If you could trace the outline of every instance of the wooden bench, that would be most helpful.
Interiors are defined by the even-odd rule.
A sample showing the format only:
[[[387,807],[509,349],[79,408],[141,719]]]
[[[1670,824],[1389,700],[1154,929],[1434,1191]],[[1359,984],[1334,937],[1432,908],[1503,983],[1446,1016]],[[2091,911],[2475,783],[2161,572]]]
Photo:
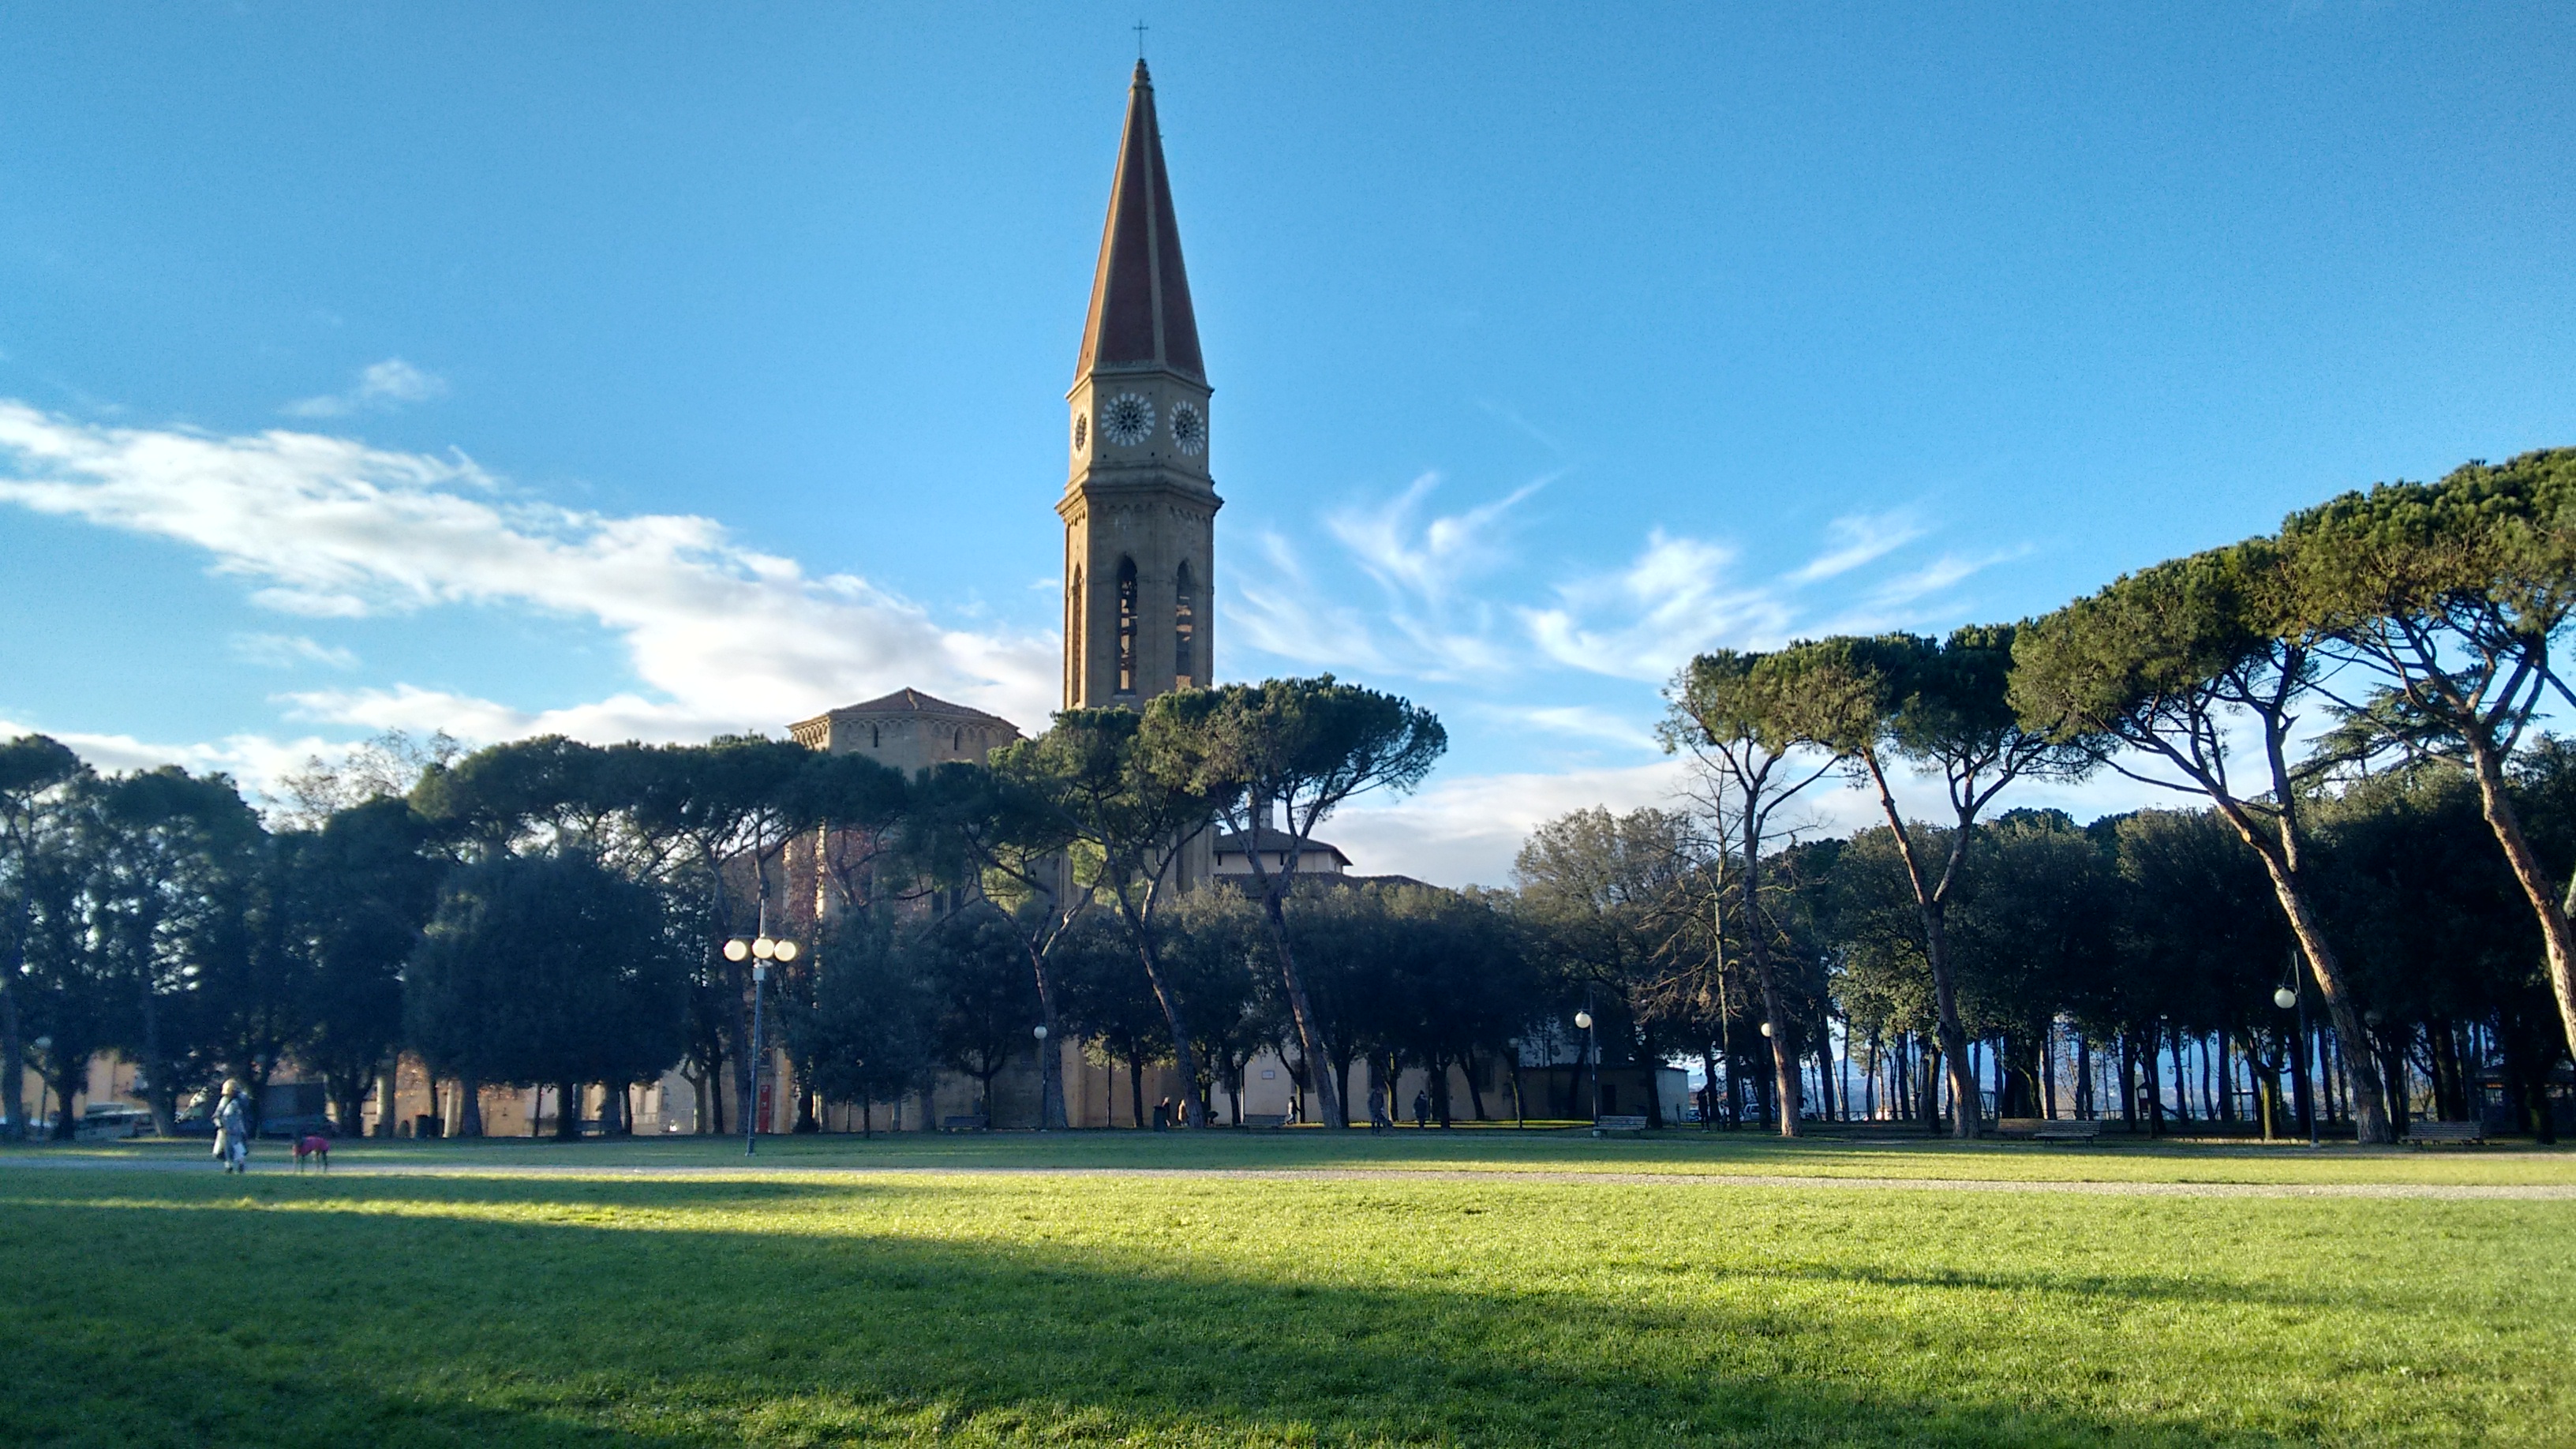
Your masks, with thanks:
[[[2485,1137],[2483,1123],[2475,1121],[2419,1121],[2410,1122],[2406,1129],[2406,1139],[2410,1144],[2423,1145],[2438,1143],[2451,1143],[2468,1145],[2483,1144]]]
[[[2036,1118],[2000,1118],[1997,1123],[1998,1134],[2004,1137],[2021,1137],[2044,1141],[2071,1141],[2092,1142],[2099,1138],[2102,1126],[2098,1120],[2083,1120]]]
[[[980,1114],[966,1114],[943,1117],[940,1130],[949,1132],[962,1131],[983,1131],[989,1126],[988,1119]]]
[[[1247,1113],[1242,1120],[1243,1126],[1249,1129],[1279,1129],[1285,1126],[1288,1119],[1286,1114],[1265,1114]]]
[[[1643,1115],[1604,1115],[1597,1118],[1590,1130],[1592,1136],[1599,1137],[1611,1133],[1638,1133],[1647,1129],[1647,1118]]]

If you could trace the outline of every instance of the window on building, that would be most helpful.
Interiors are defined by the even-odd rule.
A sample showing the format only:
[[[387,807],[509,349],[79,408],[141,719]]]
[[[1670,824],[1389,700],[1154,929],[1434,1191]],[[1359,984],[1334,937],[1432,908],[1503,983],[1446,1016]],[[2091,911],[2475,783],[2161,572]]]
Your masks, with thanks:
[[[1176,688],[1190,688],[1195,686],[1195,594],[1193,578],[1189,565],[1185,562],[1179,566],[1176,583],[1174,633]]]
[[[1086,638],[1084,626],[1087,618],[1084,596],[1084,577],[1080,566],[1073,569],[1071,586],[1068,591],[1065,627],[1067,671],[1066,697],[1069,704],[1081,701],[1085,685],[1084,667]]]
[[[1130,695],[1136,691],[1137,659],[1137,571],[1132,557],[1121,560],[1117,577],[1117,693]]]

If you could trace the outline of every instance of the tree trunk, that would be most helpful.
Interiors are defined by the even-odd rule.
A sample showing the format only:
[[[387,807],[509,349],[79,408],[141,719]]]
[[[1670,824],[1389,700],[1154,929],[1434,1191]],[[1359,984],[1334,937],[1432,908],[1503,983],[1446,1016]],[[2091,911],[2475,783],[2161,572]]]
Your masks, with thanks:
[[[146,1101],[153,1120],[156,1136],[167,1138],[175,1135],[176,1093],[172,1065],[163,1055],[156,991],[152,982],[148,942],[136,965],[142,985],[140,996],[143,1065],[148,1077]],[[65,1119],[70,1116],[66,1106]]]
[[[1345,1051],[1344,1055],[1327,1059],[1326,1068],[1331,1074],[1336,1085],[1335,1099],[1343,1102],[1346,1111],[1348,1103],[1347,1087],[1355,1056]],[[1316,1087],[1320,1110],[1323,1097],[1322,1087],[1320,1081]],[[1340,1123],[1347,1130],[1349,1123],[1345,1117]]]
[[[1783,1138],[1800,1136],[1801,1084],[1794,1033],[1783,1008],[1771,961],[1767,933],[1759,906],[1759,882],[1758,839],[1747,838],[1744,874],[1745,913],[1747,954],[1753,963],[1767,1025],[1775,1096],[1779,1105],[1778,1130]],[[1749,838],[1755,828],[1748,814],[1746,829]]]
[[[1196,1054],[1179,997],[1166,982],[1143,921],[1130,909],[1129,918],[1139,960],[1146,972],[1149,984],[1164,1015],[1171,1039],[1176,1073],[1182,1085],[1181,1098],[1190,1127],[1204,1127],[1195,1090],[1198,1076]]]
[[[23,1140],[26,1136],[26,1107],[23,1086],[25,1072],[19,1013],[14,985],[22,970],[26,911],[22,903],[15,958],[5,978],[0,978],[0,1112],[5,1112],[6,1122],[0,1124],[0,1139]]]
[[[51,1133],[52,1140],[67,1142],[75,1140],[78,1121],[74,1109],[85,1087],[86,1063],[76,1065],[64,1065],[44,1078],[51,1086],[54,1096],[60,1104],[58,1118]]]
[[[2184,1049],[2185,1035],[2178,1025],[2174,1030],[2169,1046],[2171,1057],[2176,1113],[2184,1121],[2190,1121],[2194,1115],[2188,1093]]]
[[[1818,1070],[1818,1102],[1821,1121],[1834,1121],[1837,1108],[1837,1092],[1831,1069],[1833,1057],[1830,1025],[1820,1028],[1819,1052],[1817,1056]],[[1654,1067],[1649,1063],[1649,1083],[1653,1080]]]
[[[1131,1086],[1131,1111],[1132,1125],[1139,1130],[1148,1127],[1143,1098],[1141,1049],[1130,1050],[1127,1060]]]
[[[2337,1031],[2350,1039],[2365,1039],[2359,1012],[2339,959],[2325,939],[2322,926],[2297,879],[2239,807],[2234,809],[2221,810],[2261,859]],[[2395,1141],[2390,1116],[2383,1107],[2380,1074],[2366,1056],[2353,1061],[2356,1090],[2356,1134],[2362,1144],[2385,1144]]]
[[[1264,879],[1263,917],[1277,956],[1301,1052],[1311,1060],[1322,1060],[1328,1055],[1326,1043],[1292,950],[1278,890],[1271,889]],[[1341,1083],[1328,1081],[1317,1084],[1326,1121],[1346,1130],[1347,1119],[1341,1105]],[[1260,827],[1256,821],[1254,840]]]
[[[458,1080],[459,1103],[457,1137],[479,1139],[484,1135],[479,1078],[465,1077]]]
[[[2571,1054],[2576,1054],[2576,927],[2571,927],[2568,904],[2551,888],[2546,873],[2523,832],[2508,792],[2502,764],[2493,750],[2471,740],[2470,754],[2483,814],[2542,930],[2546,971],[2558,1009],[2562,1034]],[[2570,879],[2567,900],[2576,900],[2576,879]]]
[[[375,1134],[378,1138],[394,1137],[399,1104],[397,1074],[399,1065],[397,1059],[381,1064],[376,1079],[377,1115]]]
[[[1038,1045],[1037,1064],[1040,1082],[1039,1130],[1067,1130],[1068,1122],[1063,1077],[1063,1038],[1057,1010],[1053,983],[1046,967],[1045,953],[1033,942],[1027,948],[1039,997],[1046,1034]]]

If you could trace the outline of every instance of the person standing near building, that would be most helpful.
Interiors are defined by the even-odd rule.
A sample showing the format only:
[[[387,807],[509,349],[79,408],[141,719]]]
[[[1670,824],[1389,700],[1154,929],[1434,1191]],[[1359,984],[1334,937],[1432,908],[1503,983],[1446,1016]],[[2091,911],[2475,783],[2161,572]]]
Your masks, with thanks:
[[[223,1085],[221,1098],[213,1112],[216,1133],[214,1153],[226,1173],[246,1173],[250,1131],[246,1099],[237,1080],[228,1078]]]

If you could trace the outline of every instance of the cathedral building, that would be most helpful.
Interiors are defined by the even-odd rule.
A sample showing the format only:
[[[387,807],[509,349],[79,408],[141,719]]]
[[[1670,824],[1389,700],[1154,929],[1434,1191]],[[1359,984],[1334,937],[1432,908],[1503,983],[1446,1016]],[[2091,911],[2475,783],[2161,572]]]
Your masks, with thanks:
[[[1209,468],[1212,391],[1201,350],[1149,72],[1141,59],[1135,69],[1073,380],[1067,393],[1066,476],[1055,510],[1063,528],[1062,708],[1137,707],[1166,692],[1212,683],[1216,517],[1222,505]],[[828,752],[865,754],[908,775],[950,761],[980,762],[1023,732],[1005,719],[908,688],[791,725],[796,741]],[[1060,1052],[1068,1126],[1134,1127],[1139,1093],[1127,1074],[1087,1060],[1078,1041],[1054,1041],[1034,1049]],[[784,860],[771,920],[828,914],[833,852],[869,844],[818,838]],[[1191,884],[1248,880],[1256,851],[1274,871],[1284,864],[1285,844],[1266,829],[1251,839],[1204,831],[1179,864]],[[873,1125],[914,1130],[974,1120],[982,1102],[980,1083],[949,1074],[931,1092],[872,1109]],[[1238,1090],[1218,1088],[1218,1113],[1276,1120],[1288,1114],[1291,1083],[1281,1060],[1265,1050],[1246,1069]],[[1039,1112],[1035,1055],[995,1080],[997,1126],[1034,1126]],[[1407,878],[1355,876],[1339,849],[1316,840],[1300,856],[1300,874],[1322,886]],[[1182,1098],[1185,1087],[1167,1067],[1144,1069],[1143,1101]],[[687,1130],[683,1095],[668,1077],[658,1098],[664,1130]],[[834,1103],[818,1124],[825,1130],[856,1130],[861,1107]],[[795,1108],[762,1092],[767,1130],[791,1130]],[[772,1061],[772,1080],[789,1080],[783,1059]],[[1348,1089],[1359,1102],[1366,1092],[1355,1077]]]
[[[1139,59],[1131,84],[1124,130],[1068,404],[1066,481],[1055,509],[1064,527],[1062,707],[1137,707],[1165,691],[1209,684],[1213,650],[1214,520],[1221,503],[1209,471],[1210,387],[1206,377],[1147,66]],[[948,760],[979,760],[1020,732],[994,716],[908,689],[791,725],[794,738],[814,748],[867,754],[907,773]]]
[[[1063,529],[1062,708],[1140,707],[1157,694],[1210,683],[1213,655],[1214,521],[1221,503],[1209,467],[1211,389],[1202,357],[1149,71],[1141,58],[1135,67],[1090,297],[1067,403],[1066,477],[1056,508]],[[907,688],[790,725],[793,738],[817,750],[865,754],[907,774],[950,761],[981,761],[1023,732],[997,716]],[[1131,1125],[1132,1104],[1104,1068],[1085,1062],[1077,1042],[1050,1046],[1063,1052],[1067,1113],[1071,1126]],[[934,1126],[946,1116],[971,1113],[977,1084],[963,1080],[915,1104],[905,1127]],[[1003,1117],[1036,1114],[1036,1073],[1029,1069],[996,1082]],[[1184,872],[1203,881],[1215,870],[1214,842],[1204,835],[1183,861]],[[1178,1095],[1179,1083],[1157,1081],[1150,1093]]]

